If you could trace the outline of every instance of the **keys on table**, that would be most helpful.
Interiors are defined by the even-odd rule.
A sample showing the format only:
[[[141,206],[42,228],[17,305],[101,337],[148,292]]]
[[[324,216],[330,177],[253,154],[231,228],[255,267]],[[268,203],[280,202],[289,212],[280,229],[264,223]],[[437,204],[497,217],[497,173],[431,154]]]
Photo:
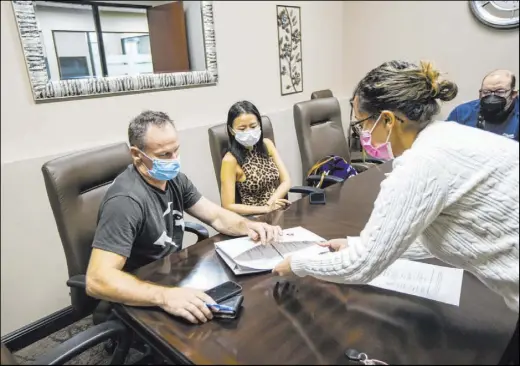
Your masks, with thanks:
[[[358,351],[354,349],[348,349],[345,351],[345,355],[350,361],[359,362],[365,365],[386,365],[388,364],[384,362],[379,360],[373,359],[369,359],[366,353],[361,353]]]

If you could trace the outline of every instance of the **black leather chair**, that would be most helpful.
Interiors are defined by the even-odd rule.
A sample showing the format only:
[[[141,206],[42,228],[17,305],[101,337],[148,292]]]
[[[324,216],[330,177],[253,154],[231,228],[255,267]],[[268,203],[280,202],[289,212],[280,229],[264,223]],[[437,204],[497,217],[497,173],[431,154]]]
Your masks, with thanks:
[[[218,187],[220,193],[221,187],[221,181],[220,176],[222,160],[228,150],[229,140],[227,133],[227,124],[223,123],[212,127],[208,129],[209,141],[213,164]],[[262,126],[264,138],[268,138],[275,143],[273,128],[270,119],[266,116],[262,116]],[[294,193],[309,194],[315,192],[319,192],[319,190],[308,186],[294,186],[288,192]],[[237,188],[235,194],[236,202],[240,204],[240,199]]]
[[[351,159],[351,154],[349,146],[344,133],[341,117],[341,111],[339,103],[337,99],[333,97],[328,97],[324,98],[317,98],[295,104],[293,108],[294,120],[297,138],[301,154],[303,178],[305,180],[309,171],[314,164],[321,159],[329,155],[333,155],[340,156],[347,160],[358,172],[363,172],[375,164],[379,164],[383,162],[375,159],[355,160]],[[325,176],[325,183],[333,183],[335,182],[326,180],[334,177]]]
[[[368,166],[372,166],[374,164],[379,164],[383,162],[376,159],[367,158],[362,149],[360,143],[359,137],[352,129],[349,122],[348,141],[349,149],[351,153],[363,157],[360,159],[352,159],[352,162],[360,163],[364,163]],[[333,97],[332,91],[328,89],[316,91],[311,94],[311,99],[328,98]],[[350,107],[350,121],[352,121],[352,104]]]
[[[131,338],[131,334],[127,328],[119,321],[108,321],[101,324],[93,326],[62,343],[57,347],[49,351],[32,363],[35,365],[62,365],[71,360],[85,351],[101,343],[110,339],[117,339],[118,346],[112,354],[110,364],[113,365],[123,365],[129,350]],[[16,365],[19,364],[13,355],[2,342],[1,347],[1,365]]]
[[[101,201],[112,181],[132,163],[129,148],[126,143],[118,143],[84,151],[78,152],[49,161],[42,166],[42,170],[48,196],[57,226],[66,258],[69,276],[67,283],[71,290],[71,303],[79,317],[90,315],[99,302],[88,296],[85,291],[86,284],[85,276],[91,252],[91,248],[97,224],[97,217]],[[210,236],[205,226],[193,223],[185,223],[185,230],[195,234],[200,241]],[[94,313],[94,324],[107,320],[102,315],[99,320]],[[161,256],[167,256],[169,252],[163,252]]]
[[[326,90],[321,90],[312,92],[311,96],[311,100],[313,99],[326,98],[333,97],[333,94],[331,90],[329,89],[324,89]]]

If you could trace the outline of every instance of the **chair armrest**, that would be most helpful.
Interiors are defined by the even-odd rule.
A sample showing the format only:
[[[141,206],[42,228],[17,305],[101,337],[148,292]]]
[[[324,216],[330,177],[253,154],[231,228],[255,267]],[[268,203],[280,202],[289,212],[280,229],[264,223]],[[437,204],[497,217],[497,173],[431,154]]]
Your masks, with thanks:
[[[351,161],[351,165],[354,163],[368,163],[379,164],[383,164],[385,161],[379,159],[371,158],[366,158],[364,159],[352,159]]]
[[[369,169],[369,168],[374,165],[371,163],[356,163],[352,162],[351,165],[356,171],[358,173],[364,172],[365,171]]]
[[[86,289],[86,275],[76,275],[69,278],[66,283],[68,287],[74,288],[85,289]]]
[[[114,352],[111,364],[122,364],[126,357],[130,345],[131,333],[121,322],[111,320],[94,326],[76,335],[45,354],[34,361],[34,365],[61,365],[96,345],[110,339],[119,338],[118,346]]]
[[[209,233],[208,231],[203,225],[191,222],[185,222],[185,231],[190,232],[198,236],[198,242],[206,239],[209,238]]]
[[[293,186],[295,187],[291,187],[289,190],[290,193],[294,193],[309,194],[317,192],[322,192],[323,190],[319,188],[315,187],[307,186]]]
[[[329,183],[331,184],[340,183],[344,181],[343,179],[338,177],[329,175],[325,175],[323,181],[323,183]],[[307,177],[307,182],[308,184],[312,184],[319,183],[323,176],[319,175],[311,175]]]

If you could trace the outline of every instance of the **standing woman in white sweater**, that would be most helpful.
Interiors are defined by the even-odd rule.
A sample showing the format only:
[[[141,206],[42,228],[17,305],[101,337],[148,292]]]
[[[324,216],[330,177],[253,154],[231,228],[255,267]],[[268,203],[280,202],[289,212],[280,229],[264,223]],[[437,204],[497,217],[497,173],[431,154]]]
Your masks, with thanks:
[[[420,66],[401,61],[386,62],[369,72],[358,85],[354,93],[352,125],[359,129],[362,143],[367,152],[377,158],[393,159],[393,170],[382,183],[370,219],[358,237],[331,240],[326,244],[332,252],[315,257],[294,256],[281,262],[272,272],[282,275],[312,276],[326,281],[348,284],[367,284],[400,257],[415,258],[433,256],[447,263],[472,273],[488,287],[503,297],[508,307],[518,313],[519,309],[519,148],[518,142],[477,129],[450,122],[435,121],[434,117],[440,110],[437,100],[450,101],[457,95],[457,85],[447,80],[438,80],[439,74],[430,63],[422,62]]]

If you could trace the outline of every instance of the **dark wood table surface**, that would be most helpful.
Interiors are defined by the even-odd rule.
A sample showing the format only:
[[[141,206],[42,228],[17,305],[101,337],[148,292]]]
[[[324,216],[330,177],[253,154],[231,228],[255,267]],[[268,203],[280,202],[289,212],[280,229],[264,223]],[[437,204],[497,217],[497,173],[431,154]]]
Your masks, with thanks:
[[[270,274],[235,276],[214,251],[214,242],[226,239],[224,235],[218,235],[156,262],[152,263],[135,272],[141,279],[165,285],[179,285],[207,289],[231,279],[242,284],[245,299],[240,317],[233,321],[214,320],[202,325],[192,325],[179,320],[159,309],[130,307],[119,305],[115,307],[116,314],[167,360],[177,363],[210,364],[350,364],[344,355],[346,349],[353,348],[390,364],[497,364],[514,331],[518,316],[508,309],[501,297],[489,290],[470,274],[465,272],[459,307],[366,286],[337,285],[308,278],[281,279]],[[288,210],[267,215],[263,220],[286,228],[302,226],[327,239],[359,234],[369,217],[382,180],[391,169],[389,163],[371,169],[339,185],[327,188],[327,205],[309,205],[307,197],[295,202]],[[431,260],[435,265],[442,262]]]

